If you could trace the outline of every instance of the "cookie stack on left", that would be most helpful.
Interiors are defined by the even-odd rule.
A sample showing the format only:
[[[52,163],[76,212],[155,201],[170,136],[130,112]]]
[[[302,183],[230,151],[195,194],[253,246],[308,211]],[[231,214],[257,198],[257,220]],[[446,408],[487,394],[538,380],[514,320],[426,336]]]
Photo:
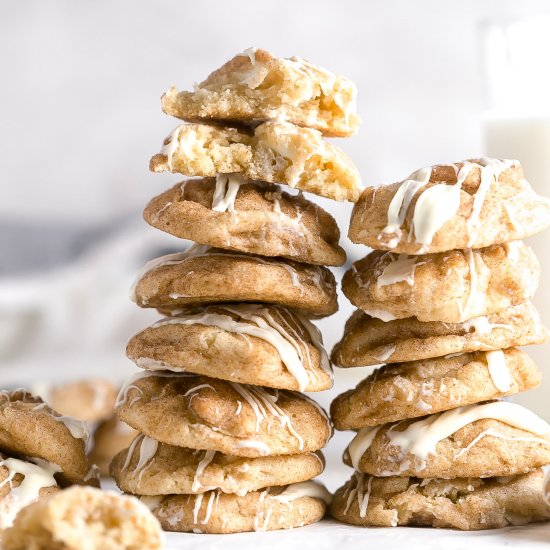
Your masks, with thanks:
[[[335,279],[325,266],[343,265],[346,254],[338,244],[339,230],[332,216],[299,194],[285,192],[277,183],[338,200],[355,200],[359,194],[359,177],[351,160],[323,137],[351,135],[356,129],[355,88],[351,82],[299,59],[279,59],[262,50],[247,50],[213,73],[192,92],[168,91],[163,97],[163,110],[186,121],[167,137],[160,153],[151,158],[150,169],[193,176],[150,201],[143,215],[150,225],[177,237],[196,241],[187,251],[156,259],[145,266],[131,293],[139,306],[156,308],[167,317],[131,338],[126,353],[143,370],[122,389],[116,406],[119,418],[140,432],[129,448],[116,455],[110,469],[120,488],[146,500],[165,530],[220,533],[291,528],[315,522],[324,515],[329,497],[325,487],[311,480],[322,472],[325,462],[320,452],[333,432],[326,412],[301,392],[316,392],[332,388],[332,370],[319,332],[309,319],[329,316],[337,310]]]

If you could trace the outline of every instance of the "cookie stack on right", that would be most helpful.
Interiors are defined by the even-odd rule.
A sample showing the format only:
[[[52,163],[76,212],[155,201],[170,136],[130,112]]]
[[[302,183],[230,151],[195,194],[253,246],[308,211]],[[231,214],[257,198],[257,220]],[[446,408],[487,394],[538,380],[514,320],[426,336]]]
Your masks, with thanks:
[[[358,309],[347,322],[343,339],[333,350],[333,360],[340,368],[384,364],[353,389],[337,397],[330,408],[336,429],[358,431],[344,454],[344,462],[356,469],[350,481],[337,491],[331,507],[332,516],[344,522],[364,526],[418,525],[476,530],[550,519],[550,511],[543,500],[543,465],[550,463],[550,425],[525,408],[501,399],[536,387],[540,382],[541,372],[518,346],[543,343],[548,335],[530,301],[539,283],[539,266],[533,251],[520,240],[550,225],[550,202],[534,193],[524,176],[519,162],[484,158],[420,169],[400,183],[364,191],[353,211],[349,237],[376,250],[355,264],[343,277],[343,292]]]
[[[354,134],[359,120],[355,112],[355,86],[348,80],[297,58],[280,59],[265,51],[251,49],[234,57],[190,92],[169,91],[162,97],[164,111],[185,121],[170,134],[149,164],[153,172],[167,171],[191,177],[151,200],[143,214],[149,225],[180,238],[196,241],[187,251],[152,260],[139,276],[131,296],[140,306],[159,309],[166,317],[132,337],[126,353],[143,371],[123,388],[116,407],[120,419],[140,432],[130,446],[115,457],[110,469],[120,489],[143,497],[165,530],[222,533],[292,528],[316,522],[324,516],[330,496],[322,484],[311,481],[325,469],[321,450],[333,433],[328,415],[304,393],[332,388],[332,370],[319,332],[309,319],[329,316],[337,310],[336,283],[327,266],[342,265],[346,258],[334,218],[302,195],[301,190],[338,200],[356,200],[360,194],[359,175],[351,160],[324,137]],[[298,189],[300,193],[287,193],[278,184]]]

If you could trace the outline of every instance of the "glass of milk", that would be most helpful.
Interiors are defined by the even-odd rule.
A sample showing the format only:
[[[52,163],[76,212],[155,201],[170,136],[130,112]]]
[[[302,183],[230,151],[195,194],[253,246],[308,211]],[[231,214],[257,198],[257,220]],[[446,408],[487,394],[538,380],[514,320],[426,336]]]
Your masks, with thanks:
[[[483,126],[486,156],[500,158],[519,159],[524,169],[526,177],[536,191],[550,197],[550,14],[517,20],[505,19],[485,22],[481,27],[481,56],[483,67],[486,111],[483,116]],[[550,328],[550,248],[548,242],[550,235],[548,231],[526,240],[534,248],[541,264],[541,284],[534,301],[546,326]],[[550,353],[548,345],[528,348],[528,352],[537,363],[545,375],[542,388],[512,398],[532,409],[550,421],[550,407],[546,396],[550,395],[550,376],[548,368]]]

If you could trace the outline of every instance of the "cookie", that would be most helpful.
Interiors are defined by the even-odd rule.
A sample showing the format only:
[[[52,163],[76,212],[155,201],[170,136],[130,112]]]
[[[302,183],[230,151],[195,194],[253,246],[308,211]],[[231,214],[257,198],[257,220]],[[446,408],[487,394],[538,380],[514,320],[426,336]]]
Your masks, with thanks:
[[[128,447],[138,434],[138,432],[124,423],[120,421],[116,415],[112,415],[111,418],[100,423],[94,433],[93,440],[93,446],[89,456],[90,461],[98,467],[99,471],[102,476],[109,476],[109,467],[112,460],[117,453]]]
[[[459,353],[487,350],[497,350],[511,347],[545,343],[549,332],[542,324],[538,313],[532,303],[526,302],[519,305],[499,311],[490,315],[477,317],[460,323],[424,322],[412,317],[385,322],[370,316],[361,310],[356,310],[347,321],[342,339],[333,349],[331,357],[333,364],[344,368],[413,361]]]
[[[283,192],[276,185],[257,182],[239,183],[238,188],[227,184],[227,179],[221,176],[217,179],[211,178],[186,180],[151,200],[144,210],[144,218],[150,225],[175,236],[213,247],[272,257],[277,256],[309,264],[324,265],[343,265],[346,259],[345,251],[338,244],[340,233],[334,218],[314,203],[307,200],[302,195],[292,196]],[[222,197],[221,201],[217,202],[217,197]]]
[[[4,532],[3,541],[3,550],[36,550],[40,549],[71,550],[93,549],[110,550],[160,550],[163,546],[163,537],[159,523],[145,506],[138,499],[88,487],[73,487],[57,493],[35,503],[21,511],[12,527]]]
[[[324,459],[321,454],[312,452],[300,454],[247,458],[224,455],[215,451],[198,450],[164,444],[140,434],[136,438],[128,448],[118,453],[111,464],[111,472],[121,490],[128,493],[143,495],[161,495],[202,493],[218,489],[225,493],[234,493],[243,496],[248,492],[272,486],[280,486],[308,480],[320,475],[324,468]]]
[[[344,276],[342,284],[343,292],[353,304],[373,317],[388,321],[410,317],[415,317],[422,322],[437,321],[457,323],[476,317],[488,315],[524,302],[532,297],[538,285],[540,268],[532,249],[519,241],[477,250],[455,250],[443,253],[409,257],[381,251],[373,252],[363,259],[356,262]]]
[[[310,321],[284,308],[259,304],[207,305],[201,308],[181,310],[178,315],[161,320],[131,338],[127,347],[127,356],[139,366],[149,370],[167,370],[200,374],[235,382],[271,387],[304,391],[318,391],[329,389],[333,383],[331,366],[323,346],[320,332]]]
[[[488,477],[518,475],[550,463],[550,425],[530,411],[517,404],[501,401],[464,406],[418,419],[404,421],[379,427],[365,428],[357,434],[344,453],[344,462],[357,470],[377,476],[419,476],[425,478]]]
[[[330,511],[332,516],[342,522],[360,526],[394,527],[399,526],[425,526],[466,530],[479,530],[505,527],[509,525],[521,525],[550,519],[550,509],[545,504],[541,495],[543,472],[539,469],[524,475],[502,478],[476,479],[471,478],[445,479],[421,479],[409,477],[394,477],[378,478],[355,472],[349,482],[335,492]]]
[[[70,416],[86,422],[98,422],[109,418],[112,413],[118,389],[111,381],[99,378],[89,378],[67,382],[50,387],[46,395],[41,394],[42,398],[56,411],[63,415]]]
[[[168,373],[153,374],[146,372],[131,379],[123,389],[117,404],[117,413],[122,420],[142,433],[161,442],[177,446],[208,450],[215,450],[225,454],[246,457],[301,453],[319,450],[324,447],[331,435],[331,426],[325,412],[313,401],[304,395],[295,392],[273,390],[227,382],[202,376]]]
[[[308,128],[302,128],[287,122],[264,122],[252,129],[189,123],[178,126],[164,141],[161,152],[151,157],[150,168],[153,172],[171,172],[190,176],[213,177],[219,174],[235,186],[250,179],[282,184],[334,200],[356,202],[361,191],[360,174],[350,158],[341,150],[324,139],[319,131]],[[238,173],[244,177],[235,178]]]
[[[220,121],[232,123],[236,121],[253,125],[260,121],[275,119],[286,120],[295,124],[314,128],[328,136],[350,136],[356,132],[360,123],[356,110],[356,88],[351,81],[296,57],[288,59],[278,58],[265,50],[251,48],[237,55],[214,72],[204,81],[196,86],[193,92],[178,91],[174,86],[162,96],[162,107],[165,113],[185,120]]]
[[[527,354],[516,348],[486,352],[476,352],[404,363],[387,365],[376,370],[355,388],[338,396],[331,404],[331,417],[336,428],[342,430],[359,429],[422,416],[519,393],[537,387],[542,379],[541,372]]]
[[[364,190],[352,213],[349,235],[351,240],[380,250],[390,250],[397,253],[415,254],[434,253],[457,249],[480,248],[521,239],[537,233],[550,225],[550,200],[537,195],[525,178],[520,163],[516,161],[483,158],[423,168],[410,175],[405,181],[377,188],[370,187]]]
[[[58,483],[54,476],[60,469],[55,465],[39,459],[29,459],[23,460],[0,453],[0,532],[11,525],[20,510],[26,506],[59,490]]]
[[[41,459],[57,465],[59,469],[57,474],[64,483],[82,483],[90,480],[91,470],[86,454],[86,445],[90,436],[83,422],[71,417],[59,415],[39,398],[23,390],[0,391],[0,448],[8,453]]]
[[[295,528],[317,522],[325,515],[327,506],[330,502],[330,494],[322,484],[311,481],[307,481],[283,487],[272,487],[259,491],[252,491],[242,496],[224,493],[218,490],[194,495],[172,495],[161,497],[142,497],[159,520],[164,530],[169,531],[204,533],[232,533],[254,531],[265,531]]]
[[[150,261],[143,269],[131,292],[131,296],[140,307],[153,307],[169,312],[185,306],[225,302],[261,302],[281,305],[298,310],[309,316],[322,317],[335,313],[338,308],[334,275],[325,267],[303,264],[291,261],[232,252],[195,245],[184,252],[172,254]]]

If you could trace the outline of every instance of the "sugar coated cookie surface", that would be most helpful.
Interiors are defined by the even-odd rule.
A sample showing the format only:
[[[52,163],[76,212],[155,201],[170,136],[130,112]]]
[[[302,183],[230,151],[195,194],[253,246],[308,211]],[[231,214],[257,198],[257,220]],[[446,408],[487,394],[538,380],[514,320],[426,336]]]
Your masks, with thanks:
[[[327,506],[330,502],[331,495],[321,483],[307,481],[282,487],[270,487],[260,491],[253,491],[242,496],[215,491],[193,495],[175,495],[160,497],[141,497],[151,508],[165,530],[172,531],[203,533],[230,533],[287,529],[304,526],[319,521],[325,514]]]
[[[123,421],[153,439],[176,446],[218,451],[228,455],[251,457],[308,452],[320,450],[331,436],[331,426],[326,414],[318,405],[303,394],[284,390],[270,390],[266,388],[238,384],[201,376],[161,372],[153,373],[146,372],[137,375],[127,383],[121,392],[116,412]]]
[[[332,369],[327,355],[324,349],[320,332],[310,321],[284,308],[259,304],[220,304],[194,309],[182,309],[177,315],[163,319],[131,338],[127,347],[127,354],[138,366],[151,371],[167,370],[175,372],[191,372],[235,382],[285,389],[305,391],[320,391],[332,387]]]
[[[327,268],[285,260],[214,249],[205,246],[193,245],[184,252],[167,255],[148,262],[144,267],[132,289],[131,296],[141,307],[155,307],[168,312],[175,310],[183,306],[225,302],[261,302],[277,304],[295,309],[313,317],[320,317],[337,312],[336,283],[332,274]]]
[[[353,304],[370,315],[385,321],[413,317],[424,322],[437,321],[457,323],[476,317],[488,315],[524,302],[532,297],[538,285],[540,269],[538,261],[531,248],[519,241],[477,250],[455,250],[448,252],[418,256],[409,256],[377,251],[358,261],[345,274],[342,283],[343,291]]]
[[[384,366],[376,370],[355,388],[338,396],[331,404],[331,417],[337,430],[359,429],[422,416],[515,394],[537,387],[543,375],[527,354],[516,348],[511,349],[470,353]]]
[[[16,390],[11,392],[5,391],[0,392],[0,448],[9,453],[41,459],[57,465],[59,478],[66,483],[81,483],[89,481],[93,482],[91,468],[86,455],[86,448],[89,438],[88,430],[83,422],[71,417],[60,415],[39,398],[23,390]]]
[[[204,124],[184,124],[177,127],[164,141],[161,152],[151,158],[150,169],[155,172],[169,171],[189,176],[214,177],[218,174],[241,175],[250,179],[283,184],[335,200],[356,202],[361,191],[360,176],[357,169],[349,157],[341,150],[324,139],[318,130],[299,127],[287,122],[264,122],[253,129],[223,127]]]
[[[360,430],[350,444],[344,454],[344,462],[357,470],[377,476],[420,476],[424,478],[487,477],[518,475],[550,463],[550,425],[530,411],[517,404],[503,401],[493,401],[488,403],[464,406],[422,418]]]
[[[314,128],[329,136],[349,136],[356,132],[360,123],[356,110],[356,89],[353,83],[344,77],[333,74],[296,56],[289,59],[279,58],[262,49],[251,48],[237,55],[214,72],[192,92],[180,92],[173,86],[162,97],[162,109],[168,114],[185,120],[236,121],[252,124],[265,120],[276,119],[287,120],[298,125]]]
[[[460,323],[424,322],[412,317],[385,322],[357,309],[347,321],[342,339],[334,347],[331,357],[333,363],[340,367],[353,367],[413,361],[465,352],[506,349],[505,348],[545,343],[549,333],[542,324],[539,314],[532,303],[526,302],[486,316],[480,316]]]
[[[294,196],[282,191],[275,185],[258,182],[244,182],[238,175],[229,180],[227,175],[216,178],[206,178],[186,180],[151,200],[144,210],[144,218],[151,226],[181,238],[188,239],[203,245],[271,257],[278,256],[305,263],[320,265],[342,265],[346,259],[345,251],[338,245],[340,233],[334,218],[320,207],[300,195]]]
[[[144,504],[134,497],[122,496],[113,493],[87,487],[74,487],[59,492],[47,498],[41,500],[21,511],[12,527],[4,532],[3,539],[3,550],[81,550],[82,548],[102,550],[160,550],[163,546],[162,532],[159,523]]]
[[[234,493],[243,496],[248,492],[271,486],[279,486],[309,480],[321,474],[324,468],[324,459],[322,454],[313,452],[300,454],[247,458],[225,455],[219,452],[198,450],[164,444],[140,434],[134,440],[131,445],[116,456],[111,466],[111,472],[121,490],[128,493],[143,495],[162,495],[202,493],[218,489],[225,493]]]
[[[423,479],[408,477],[388,477],[378,478],[356,472],[344,486],[336,491],[331,507],[331,515],[340,521],[360,526],[394,527],[407,525],[474,530],[501,528],[510,525],[521,525],[550,519],[550,510],[543,501],[542,490],[543,473],[540,469],[524,475],[501,478],[477,479],[471,478],[443,479]]]
[[[420,254],[441,252],[455,249],[480,248],[521,239],[539,232],[550,225],[550,201],[536,194],[525,178],[519,161],[483,158],[423,168],[410,175],[405,181],[377,188],[369,187],[362,194],[352,214],[349,236],[353,242],[365,244],[374,248],[409,254]]]

